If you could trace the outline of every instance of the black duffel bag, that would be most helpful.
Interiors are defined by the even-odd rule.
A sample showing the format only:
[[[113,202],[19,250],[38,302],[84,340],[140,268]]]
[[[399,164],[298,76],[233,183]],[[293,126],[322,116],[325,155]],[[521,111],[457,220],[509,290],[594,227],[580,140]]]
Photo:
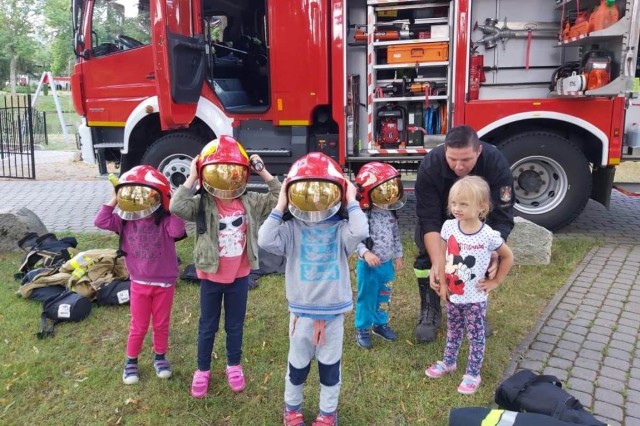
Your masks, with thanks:
[[[575,423],[559,420],[546,415],[535,413],[526,413],[497,409],[492,409],[481,407],[463,407],[459,408],[451,408],[449,418],[449,426],[499,426],[503,425],[522,426],[573,426]]]
[[[75,322],[80,321],[87,317],[90,313],[93,305],[89,299],[75,292],[67,290],[60,294],[46,300],[43,304],[43,311],[41,315],[41,320],[40,329],[36,336],[41,339],[54,336],[54,328],[57,323],[70,321]]]
[[[130,300],[130,280],[116,280],[103,284],[98,288],[96,296],[96,303],[100,306],[109,306],[129,304]]]
[[[554,375],[539,375],[529,370],[525,369],[516,373],[502,382],[495,391],[495,402],[502,408],[512,411],[544,414],[563,421],[586,426],[607,426],[606,424],[598,420],[582,406],[578,400],[562,389],[562,382]]]

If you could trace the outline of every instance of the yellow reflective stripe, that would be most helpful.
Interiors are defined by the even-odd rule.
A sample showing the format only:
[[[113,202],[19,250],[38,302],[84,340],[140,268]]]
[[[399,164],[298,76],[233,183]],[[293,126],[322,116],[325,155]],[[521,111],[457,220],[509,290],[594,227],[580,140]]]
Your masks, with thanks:
[[[70,265],[75,268],[80,268],[85,266],[88,265],[91,260],[90,256],[85,258],[84,253],[80,253],[70,260]]]
[[[517,416],[517,412],[503,410],[491,410],[483,420],[480,426],[513,426],[516,420]]]
[[[81,268],[77,268],[73,270],[72,275],[77,278],[79,279],[83,277],[86,273],[86,270],[85,270]]]
[[[481,426],[497,426],[497,425],[504,410],[491,410],[487,415],[481,422]]]
[[[88,121],[87,124],[90,127],[125,127],[126,122],[122,122],[102,121]]]
[[[429,274],[430,270],[428,269],[421,270],[419,269],[415,269],[414,267],[414,272],[416,277],[419,278],[427,278]]]
[[[309,126],[311,121],[307,120],[280,120],[278,124],[278,125],[283,126]]]
[[[81,252],[69,261],[69,264],[75,269],[71,272],[73,276],[79,279],[83,277],[87,272],[88,269],[95,263],[95,259],[91,258],[92,257],[85,256],[84,252]]]

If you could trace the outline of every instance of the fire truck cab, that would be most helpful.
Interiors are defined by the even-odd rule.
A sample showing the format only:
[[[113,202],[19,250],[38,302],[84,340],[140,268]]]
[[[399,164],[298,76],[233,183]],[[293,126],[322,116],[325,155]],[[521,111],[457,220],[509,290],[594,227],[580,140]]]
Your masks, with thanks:
[[[72,81],[74,107],[84,120],[79,132],[84,160],[97,160],[105,173],[104,160],[119,162],[123,171],[142,163],[156,166],[176,187],[186,180],[191,160],[207,142],[222,134],[234,135],[250,153],[260,153],[274,173],[285,174],[292,162],[309,151],[323,151],[352,172],[368,161],[387,161],[404,170],[415,170],[423,155],[443,140],[448,128],[462,123],[472,126],[483,140],[498,146],[509,160],[514,175],[517,214],[553,230],[567,224],[580,214],[590,197],[608,206],[616,166],[623,160],[640,160],[640,137],[633,137],[639,127],[625,118],[639,90],[636,69],[640,22],[639,0],[570,0],[517,2],[504,0],[323,0],[298,1],[245,0],[71,0],[76,60]]]

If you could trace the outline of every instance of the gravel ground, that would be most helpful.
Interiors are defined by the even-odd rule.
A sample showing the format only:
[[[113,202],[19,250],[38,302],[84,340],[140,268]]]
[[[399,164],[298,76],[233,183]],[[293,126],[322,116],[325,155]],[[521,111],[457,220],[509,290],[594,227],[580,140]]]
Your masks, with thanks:
[[[36,162],[36,181],[58,181],[62,180],[69,181],[88,181],[106,179],[98,174],[98,167],[94,164],[88,164],[79,160],[68,160],[58,162],[44,163],[40,164]]]

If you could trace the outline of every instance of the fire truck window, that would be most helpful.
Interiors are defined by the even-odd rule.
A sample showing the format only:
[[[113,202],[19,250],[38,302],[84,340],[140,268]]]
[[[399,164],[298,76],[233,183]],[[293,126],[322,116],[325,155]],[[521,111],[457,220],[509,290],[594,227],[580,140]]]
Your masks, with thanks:
[[[96,0],[93,10],[92,21],[92,40],[93,56],[101,56],[124,51],[150,44],[151,40],[150,29],[149,0],[120,0],[116,1],[108,0]]]

